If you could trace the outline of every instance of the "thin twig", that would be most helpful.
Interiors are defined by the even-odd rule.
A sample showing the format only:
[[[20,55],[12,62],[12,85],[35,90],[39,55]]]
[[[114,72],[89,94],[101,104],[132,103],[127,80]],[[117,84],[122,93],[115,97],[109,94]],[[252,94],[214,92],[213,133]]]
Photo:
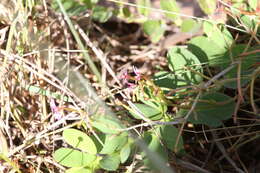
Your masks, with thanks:
[[[230,164],[234,167],[236,171],[240,173],[244,173],[244,171],[237,167],[237,166],[234,161],[230,158],[226,152],[224,147],[223,144],[218,141],[214,140],[217,139],[217,135],[216,132],[212,131],[211,133],[212,133],[214,139],[213,139],[215,142],[217,146],[223,155]]]

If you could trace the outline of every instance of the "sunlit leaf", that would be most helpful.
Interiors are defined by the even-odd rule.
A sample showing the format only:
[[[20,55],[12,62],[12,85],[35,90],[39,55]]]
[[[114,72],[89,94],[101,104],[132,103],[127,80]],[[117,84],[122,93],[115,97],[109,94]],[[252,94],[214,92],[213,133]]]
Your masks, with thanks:
[[[96,146],[95,145],[91,138],[84,133],[78,130],[74,129],[65,129],[63,132],[63,137],[66,142],[75,148],[79,148],[80,149],[83,151],[87,152],[91,154],[96,154],[97,152]]]
[[[160,4],[161,8],[162,9],[168,12],[170,12],[179,13],[180,11],[180,9],[176,1],[177,0],[160,0]],[[181,21],[180,22],[180,17],[178,15],[169,13],[165,13],[166,17],[167,17],[173,21],[178,25],[180,25]]]
[[[220,47],[212,40],[204,36],[199,36],[192,39],[188,42],[188,48],[192,53],[198,57],[201,63],[209,63],[209,65],[214,66],[218,65],[221,63],[225,62],[225,59],[223,59],[223,55],[225,54],[227,50],[225,48],[221,47]]]
[[[152,42],[156,43],[157,42],[161,39],[164,34],[165,29],[164,28],[163,22],[159,20],[148,20],[143,23],[143,29],[146,34],[151,37]]]
[[[96,158],[96,156],[94,155],[82,152],[81,152],[77,150],[66,148],[61,148],[55,151],[53,156],[55,160],[55,161],[64,166],[71,167],[81,167],[91,165],[91,164]]]
[[[147,17],[148,17],[149,13],[150,13],[150,9],[148,9],[150,6],[151,8],[151,4],[150,0],[137,0],[137,8],[139,13]],[[144,7],[149,7],[147,8],[143,8],[142,9],[142,5]],[[141,7],[139,7],[140,5]]]
[[[217,4],[216,0],[198,0],[199,5],[202,10],[207,14],[211,14],[215,12],[216,6],[216,2]]]
[[[174,47],[169,50],[167,54],[168,61],[168,65],[171,71],[173,71],[176,76],[177,84],[179,86],[194,84],[198,83],[202,80],[201,76],[200,76],[192,71],[193,70],[186,69],[189,68],[195,70],[193,71],[201,72],[202,74],[202,69],[200,64],[201,64],[199,60],[196,56],[186,49],[184,48]]]

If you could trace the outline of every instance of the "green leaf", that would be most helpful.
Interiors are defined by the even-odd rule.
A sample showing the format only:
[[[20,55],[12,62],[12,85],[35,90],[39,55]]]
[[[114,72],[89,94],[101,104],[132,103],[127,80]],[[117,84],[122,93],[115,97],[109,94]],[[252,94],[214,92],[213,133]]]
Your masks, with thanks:
[[[158,86],[162,88],[166,88],[175,89],[177,88],[177,82],[176,78],[177,79],[176,75],[175,75],[172,73],[170,73],[166,71],[161,71],[157,73],[156,73],[153,78],[154,79],[154,83]]]
[[[63,137],[66,142],[75,148],[81,149],[81,150],[91,154],[96,154],[97,152],[96,146],[95,145],[91,138],[84,133],[78,130],[74,129],[65,129],[63,132]]]
[[[131,151],[131,148],[129,143],[127,143],[120,151],[120,157],[121,163],[123,163],[127,160],[130,155]]]
[[[163,113],[159,110],[153,107],[146,105],[147,104],[134,103],[134,104],[138,109],[145,117],[150,119],[153,120],[158,120],[162,118]],[[143,119],[133,110],[131,110],[130,113],[134,118],[139,119]]]
[[[199,36],[192,39],[188,42],[188,48],[192,53],[198,57],[201,63],[209,63],[210,66],[216,66],[226,60],[224,58],[223,60],[223,56],[226,52],[226,49],[223,48],[218,46],[215,42],[208,38],[204,36]]]
[[[166,11],[178,13],[180,12],[180,9],[176,1],[177,0],[160,0],[160,4],[161,8],[162,9]],[[181,20],[179,15],[169,13],[165,13],[166,17],[167,17],[177,24],[178,25],[182,24],[181,23],[181,21],[179,20]]]
[[[162,138],[162,141],[166,143],[167,148],[173,151],[176,143],[177,137],[179,133],[179,130],[173,126],[163,125],[158,128],[160,134]],[[181,136],[178,144],[177,147],[177,153],[184,151],[184,146],[182,137]]]
[[[106,156],[100,161],[100,167],[108,171],[116,171],[118,169],[120,162],[120,156],[117,154],[112,154],[114,155]]]
[[[124,7],[123,6],[122,10],[124,17],[126,17],[127,18],[131,16],[131,11],[128,9],[130,8]]]
[[[235,61],[241,59],[242,60],[241,67],[240,72],[241,70],[240,77],[240,82],[242,87],[247,84],[250,80],[250,76],[249,76],[252,72],[253,69],[252,68],[255,63],[259,62],[260,53],[256,51],[259,50],[259,46],[249,48],[247,52],[255,52],[242,57],[239,57],[240,54],[245,53],[246,53],[245,50],[247,46],[248,45],[243,44],[239,44],[237,45],[232,46],[231,50],[224,55],[225,58],[231,60],[227,63],[224,63],[221,67],[221,69],[225,69],[226,68],[232,63],[231,59],[233,59]],[[227,73],[225,75],[225,79],[236,79],[236,80],[229,82],[225,83],[224,86],[230,88],[236,89],[237,87],[237,75],[238,67],[236,66]]]
[[[216,0],[198,0],[199,5],[201,9],[202,9],[204,13],[209,14],[211,14],[215,12],[216,6]]]
[[[63,0],[62,3],[63,6],[69,16],[77,15],[81,13],[82,12],[86,11],[87,8],[89,8],[85,5],[83,5],[76,1],[72,0]],[[56,1],[52,1],[51,5],[53,9],[58,10],[56,11],[60,11],[59,7]]]
[[[228,50],[231,46],[233,42],[234,41],[232,36],[230,32],[228,31],[224,25],[219,25],[213,24],[209,22],[204,22],[203,25],[203,29],[205,33],[206,33],[208,38],[212,40],[216,44],[220,47]]]
[[[195,73],[190,70],[184,68],[188,67],[195,71],[202,73],[202,68],[200,64],[201,64],[199,60],[196,56],[186,49],[184,48],[174,47],[169,50],[167,54],[168,61],[170,70],[174,72],[176,76],[177,82],[177,86],[183,86],[193,84],[197,84],[202,80],[201,76]]]
[[[198,31],[200,27],[200,24],[196,21],[193,19],[187,19],[183,20],[183,21],[181,25],[181,31],[184,32],[189,32],[194,33]]]
[[[119,150],[127,143],[128,137],[126,133],[123,133],[119,135],[107,135],[105,141],[103,148],[100,152],[100,154],[112,154],[114,152]]]
[[[230,97],[221,93],[208,93],[201,97],[201,102],[199,101],[195,109],[189,117],[188,121],[194,124],[204,124],[213,127],[217,127],[221,125],[222,125],[222,120],[226,120],[230,118],[231,118],[235,108],[235,104],[234,99]],[[187,114],[188,110],[180,110],[179,115],[180,113],[183,117]]]
[[[137,7],[137,8],[139,13],[147,17],[149,16],[150,10],[151,9],[147,9],[150,7],[151,7],[151,3],[150,0],[137,0],[136,4],[137,2]],[[147,8],[138,7],[139,6],[149,7]]]
[[[112,17],[113,13],[110,9],[106,7],[100,6],[98,6],[98,5],[94,7],[92,12],[92,16],[93,20],[97,21],[101,23],[105,23],[108,19]]]
[[[94,173],[91,169],[83,167],[73,167],[65,171],[65,173]]]
[[[244,26],[248,29],[246,30],[255,31],[255,28],[258,27],[259,29],[258,21],[259,19],[258,20],[258,16],[254,16],[246,15],[243,14],[239,17],[242,22],[242,26]],[[258,33],[259,31],[259,30],[258,28]]]
[[[255,11],[257,8],[258,4],[258,0],[248,0],[248,3],[251,8]]]
[[[112,116],[108,115],[105,116],[101,115],[96,115],[98,116],[94,116],[93,119],[92,126],[99,130],[100,131],[106,134],[118,134],[120,132],[119,129],[125,128],[122,124],[122,123]]]
[[[164,30],[164,26],[162,22],[163,21],[157,20],[148,20],[143,23],[143,29],[145,33],[149,36],[150,36],[152,42],[156,43],[157,42],[161,39],[164,34],[165,28]]]
[[[168,155],[167,151],[164,146],[162,146],[158,137],[153,132],[149,131],[148,131],[144,133],[144,140],[148,147],[148,149],[155,153],[164,160],[165,164],[166,163],[168,159]],[[144,161],[145,165],[153,169],[156,169],[155,164],[147,157],[145,152],[140,153],[142,154]]]
[[[92,164],[92,162],[97,158],[95,157],[97,156],[82,152],[81,152],[77,150],[66,148],[61,148],[55,151],[53,156],[55,160],[55,161],[64,166],[71,167],[79,167],[88,166]]]

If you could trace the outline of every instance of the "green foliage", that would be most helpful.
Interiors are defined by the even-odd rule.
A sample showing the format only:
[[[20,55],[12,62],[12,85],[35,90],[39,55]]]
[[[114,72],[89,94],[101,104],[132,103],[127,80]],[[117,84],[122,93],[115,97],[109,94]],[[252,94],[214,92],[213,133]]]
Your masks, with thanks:
[[[216,6],[216,2],[217,4],[216,0],[198,0],[198,1],[200,8],[205,12],[203,13],[210,14],[211,14],[215,12]]]
[[[222,25],[218,25],[207,22],[204,22],[203,25],[203,30],[204,32],[210,40],[211,40],[217,45],[221,48],[226,49],[226,50],[229,49],[234,41],[234,40],[230,32]]]
[[[101,23],[103,23],[107,21],[111,16],[112,18],[113,13],[111,9],[105,7],[99,6],[95,6],[93,9],[92,19]]]
[[[222,120],[226,120],[232,117],[232,115],[235,109],[235,104],[234,99],[228,96],[221,93],[208,93],[204,95],[201,98],[192,114],[190,115],[188,120],[192,123],[195,124],[204,124],[213,127],[217,127],[222,125]],[[186,115],[188,111],[183,109],[181,110],[180,110],[179,114]]]
[[[180,9],[176,1],[174,0],[160,0],[160,4],[161,8],[162,9],[168,12],[179,13],[180,11]],[[166,17],[173,21],[178,25],[180,25],[181,24],[181,20],[179,15],[169,13],[165,13]]]
[[[108,19],[112,17],[113,13],[116,9],[112,9],[98,5],[97,4],[98,0],[83,0],[79,1],[71,0],[61,0],[62,4],[63,5],[65,9],[67,14],[70,16],[78,15],[83,12],[86,12],[88,8],[89,9],[92,10],[92,19],[99,22],[103,23],[107,21]],[[56,1],[52,1],[52,8],[58,11],[60,10],[58,5]]]
[[[67,170],[66,171],[65,173],[91,173],[93,172],[89,169],[84,167],[73,167]]]
[[[53,156],[55,160],[60,164],[70,168],[66,172],[72,173],[89,172],[94,173],[97,169],[101,168],[110,171],[116,171],[120,163],[124,163],[130,155],[131,149],[131,143],[128,139],[127,133],[121,133],[117,135],[113,135],[107,134],[105,137],[104,145],[102,149],[98,154],[105,154],[104,158],[97,155],[97,148],[94,141],[86,134],[78,130],[74,129],[67,129],[63,131],[63,137],[65,141],[75,148],[80,149],[81,151],[69,148],[61,148],[55,151]]]
[[[203,73],[201,72],[203,72],[202,68],[200,64],[201,64],[199,60],[196,56],[186,49],[177,47],[176,47],[169,49],[167,56],[169,65],[169,69],[173,72],[174,72],[176,78],[175,79],[177,82],[177,86],[181,87],[182,86],[193,84],[197,84],[202,80],[201,76],[193,72]],[[192,69],[187,69],[187,67],[190,68]]]
[[[237,89],[239,82],[242,87],[247,86],[254,70],[254,65],[259,62],[259,46],[251,46],[244,44],[236,44],[236,40],[225,26],[208,22],[198,22],[192,19],[181,20],[180,17],[174,14],[166,13],[165,16],[173,22],[181,27],[182,32],[196,33],[202,25],[204,35],[195,37],[188,42],[187,47],[175,46],[171,48],[167,51],[167,56],[168,70],[157,72],[152,79],[146,78],[142,76],[138,79],[133,79],[137,87],[131,89],[134,102],[132,107],[124,106],[129,112],[129,117],[119,116],[126,121],[134,117],[134,122],[139,122],[143,120],[162,124],[175,121],[175,118],[186,117],[194,102],[196,101],[196,105],[187,119],[188,122],[198,125],[205,125],[211,127],[217,127],[223,125],[224,121],[231,118],[236,106],[235,99],[223,92],[226,88]],[[90,118],[90,124],[101,139],[101,142],[94,137],[75,129],[68,129],[63,131],[63,139],[75,149],[61,148],[54,152],[54,159],[60,164],[70,168],[65,172],[94,172],[99,169],[103,169],[109,171],[114,171],[118,170],[120,163],[125,163],[132,158],[131,153],[141,154],[143,163],[149,168],[153,169],[157,169],[148,154],[143,151],[138,151],[134,143],[129,136],[127,132],[121,130],[127,128],[115,117],[108,115],[95,115]],[[182,136],[178,139],[180,131],[177,127],[168,125],[161,125],[153,128],[147,127],[143,128],[144,131],[138,132],[147,145],[149,150],[158,154],[166,164],[169,161],[168,152],[178,152],[175,154],[185,154],[184,147],[184,142]],[[151,0],[137,0],[138,12],[145,18],[141,23],[145,34],[150,37],[151,41],[154,43],[158,42],[163,36],[165,31],[165,20],[149,20],[150,9],[142,8],[141,6],[151,7]],[[87,8],[92,10],[92,19],[101,22],[106,22],[114,13],[113,9],[106,8],[99,6],[94,1],[86,0],[79,3],[68,1],[64,1],[64,5],[68,12],[73,8],[79,10],[78,5],[87,4]],[[215,10],[216,4],[216,0],[198,0],[199,4],[202,10],[207,14],[212,14]],[[171,12],[181,12],[175,0],[160,0],[161,9]],[[241,22],[250,30],[254,30],[257,25],[255,18],[245,15],[240,15]],[[204,88],[205,81],[222,72],[235,63],[233,68],[226,72],[215,81],[212,82],[212,87]],[[126,18],[134,18],[129,9],[122,6],[120,13]],[[252,9],[256,9],[256,1],[248,3]],[[201,95],[197,101],[195,98],[199,92]],[[75,15],[75,10],[70,13]],[[127,123],[131,124],[132,120]],[[140,114],[146,118],[141,117]]]
[[[160,139],[155,133],[151,131],[148,131],[144,133],[144,140],[150,150],[150,151],[154,152],[166,162],[168,159],[168,154],[166,148],[160,143]],[[154,167],[154,163],[150,160],[152,159],[147,158],[147,156],[145,152],[142,152],[142,155],[144,160],[144,164],[148,166],[149,168],[156,169],[156,167]]]
[[[151,3],[150,0],[137,0],[137,4],[138,6],[151,7]],[[150,13],[150,9],[137,7],[139,13],[147,17],[148,17],[149,13]]]
[[[238,56],[240,55],[244,52],[247,46],[248,45],[243,44],[239,44],[232,47],[232,49],[223,56],[227,59],[232,55],[233,59],[233,61],[240,61],[241,59],[240,76],[240,80],[241,86],[244,86],[250,82],[250,74],[252,73],[253,69],[254,68],[252,68],[255,63],[259,62],[259,59],[260,53],[256,51],[259,50],[259,46],[249,48],[248,51],[249,52],[255,52],[244,56]],[[233,79],[237,77],[237,75],[238,67],[235,67],[226,74],[225,77],[227,79]],[[224,84],[225,87],[232,88],[234,89],[237,88],[237,82],[238,80],[234,81],[231,81]],[[221,68],[223,69],[227,67],[229,64],[230,63],[225,63]],[[230,61],[231,63],[231,58]]]
[[[63,131],[63,137],[66,142],[72,146],[72,147],[77,148],[85,152],[95,155],[97,152],[96,146],[95,145],[91,138],[89,137],[84,133],[75,129],[67,129]]]
[[[146,34],[151,37],[152,42],[158,42],[160,40],[164,33],[165,29],[164,30],[164,25],[163,21],[159,20],[148,20],[143,23],[143,29]]]
[[[207,37],[203,36],[199,36],[192,39],[188,42],[188,49],[197,57],[198,57],[201,63],[209,63],[210,66],[215,66],[219,64],[219,62],[223,62],[221,60],[226,51],[225,49],[220,47],[212,40]]]
[[[177,137],[179,133],[179,131],[176,127],[172,126],[168,126],[164,125],[162,126],[161,126],[156,129],[159,133],[163,142],[164,142],[166,146],[169,150],[174,151],[174,148],[176,144]],[[184,148],[184,145],[182,137],[181,137],[178,143],[176,152],[179,153],[183,152]]]
[[[119,135],[106,135],[105,143],[104,144],[103,148],[100,152],[100,154],[111,154],[122,149],[122,148],[127,142],[128,138],[127,133],[122,133]]]
[[[135,103],[134,105],[137,107],[140,112],[141,113],[147,118],[151,119],[152,120],[158,120],[162,118],[163,114],[164,113],[159,110],[155,108],[145,104]],[[130,112],[133,117],[137,119],[142,119],[135,111],[131,110]]]
[[[120,162],[120,155],[116,153],[117,154],[109,155],[105,156],[100,162],[100,167],[106,170],[111,171],[116,171],[118,169]]]
[[[254,10],[258,9],[257,8],[258,2],[258,0],[249,0],[248,3],[250,7]]]
[[[122,148],[120,152],[120,159],[121,163],[127,162],[126,161],[129,157],[131,153],[131,147],[130,143],[126,143],[128,144],[125,144]]]
[[[54,154],[54,159],[59,163],[67,167],[79,167],[90,166],[92,163],[96,158],[96,156],[91,154],[85,153],[74,149],[66,148],[61,148],[57,150],[56,150]]]
[[[104,133],[107,134],[118,134],[120,129],[124,128],[125,127],[121,124],[119,120],[118,120],[112,116],[97,115],[93,117],[93,119],[92,126],[99,130],[99,131]]]
[[[183,20],[183,21],[181,25],[181,31],[184,32],[194,33],[198,31],[200,27],[200,23],[193,19],[187,19]]]

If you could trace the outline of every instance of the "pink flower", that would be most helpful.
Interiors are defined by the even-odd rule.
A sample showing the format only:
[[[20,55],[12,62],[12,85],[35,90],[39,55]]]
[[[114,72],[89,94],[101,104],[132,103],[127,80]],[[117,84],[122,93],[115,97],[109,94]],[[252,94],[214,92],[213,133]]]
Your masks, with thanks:
[[[135,88],[137,85],[136,86],[136,81],[142,80],[141,79],[141,74],[135,66],[133,66],[133,72],[135,76],[133,77],[128,74],[127,70],[125,71],[121,77],[121,78],[123,81],[123,85],[127,86],[127,88],[131,90]],[[134,83],[129,81],[132,80],[134,79]]]
[[[138,69],[134,66],[133,67],[133,71],[136,76],[135,75],[135,79],[139,81],[141,78],[141,74]]]
[[[50,102],[50,107],[53,114],[55,120],[60,120],[62,118],[62,114],[61,114],[59,109],[56,105],[54,99],[51,99]]]

